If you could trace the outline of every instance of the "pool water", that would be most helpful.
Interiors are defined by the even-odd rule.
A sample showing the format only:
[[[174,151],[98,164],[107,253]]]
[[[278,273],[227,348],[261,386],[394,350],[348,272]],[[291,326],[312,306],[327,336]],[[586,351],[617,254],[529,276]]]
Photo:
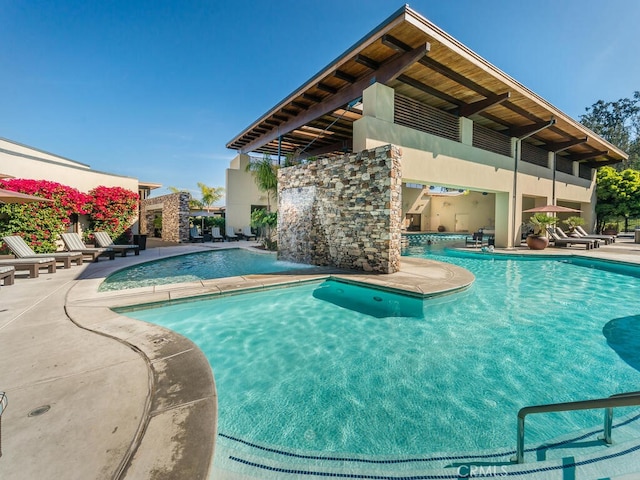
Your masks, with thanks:
[[[159,260],[144,263],[120,270],[109,276],[105,280],[99,287],[99,291],[107,291],[168,284],[252,274],[276,273],[298,269],[310,268],[311,266],[289,262],[278,261],[275,253],[252,252],[245,249],[224,249],[181,255]]]
[[[127,313],[131,317],[165,326],[192,339],[207,355],[215,376],[219,399],[219,435],[280,450],[375,457],[515,447],[516,412],[523,406],[601,397],[638,389],[640,379],[640,277],[619,273],[610,263],[604,271],[596,261],[577,265],[565,261],[497,259],[490,255],[454,256],[439,248],[411,247],[406,254],[454,263],[470,270],[477,278],[472,288],[460,293],[421,302],[417,312],[413,302],[385,296],[374,290],[331,281],[177,304]],[[601,410],[530,416],[527,420],[527,444],[546,441],[573,431],[602,426]],[[616,417],[633,411],[619,408]],[[344,298],[358,299],[352,306]]]

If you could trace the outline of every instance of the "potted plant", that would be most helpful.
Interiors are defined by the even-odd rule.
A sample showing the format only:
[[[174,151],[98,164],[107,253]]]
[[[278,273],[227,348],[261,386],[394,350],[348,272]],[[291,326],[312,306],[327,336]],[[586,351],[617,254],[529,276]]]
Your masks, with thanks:
[[[585,224],[585,220],[581,217],[577,216],[572,216],[563,221],[569,228],[569,232],[573,232],[576,226],[581,226]]]
[[[618,231],[617,224],[611,223],[607,223],[609,224],[606,224],[602,232],[602,234],[607,235],[617,235]]]
[[[544,250],[548,245],[549,241],[546,235],[547,231],[546,230],[548,226],[556,223],[557,219],[556,217],[550,216],[545,213],[537,212],[528,220],[533,227],[533,233],[527,236],[526,242],[530,249],[535,250]]]

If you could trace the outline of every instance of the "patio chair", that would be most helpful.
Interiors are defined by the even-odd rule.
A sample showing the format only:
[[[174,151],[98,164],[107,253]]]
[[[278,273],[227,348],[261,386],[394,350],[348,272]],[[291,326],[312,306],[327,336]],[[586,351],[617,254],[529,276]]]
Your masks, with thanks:
[[[65,245],[66,250],[72,252],[78,252],[82,254],[92,261],[98,262],[100,256],[108,256],[110,260],[114,260],[115,256],[115,252],[113,249],[109,248],[87,247],[77,233],[62,233],[61,237]]]
[[[212,240],[213,242],[218,241],[224,241],[224,237],[225,236],[221,235],[219,227],[213,227],[212,230],[211,237],[212,235]]]
[[[0,277],[3,281],[3,286],[13,285],[15,278],[15,267],[11,265],[7,266],[0,266]]]
[[[93,232],[94,237],[99,247],[106,248],[110,248],[116,252],[120,252],[122,257],[126,256],[127,252],[133,251],[135,255],[139,255],[139,245],[120,245],[114,244],[111,238],[107,232]]]
[[[242,235],[246,240],[250,240],[251,238],[256,239],[256,235],[252,233],[251,229],[249,226],[245,226],[242,231]]]
[[[198,228],[194,226],[190,228],[190,241],[193,242],[204,242],[204,236],[200,235]]]
[[[226,234],[225,236],[227,240],[232,241],[232,240],[239,241],[239,236],[235,234],[233,227],[227,226],[226,229]]]
[[[471,237],[466,237],[465,240],[465,245],[472,245],[476,247],[480,247],[483,246],[483,236],[484,236],[483,232],[478,231],[480,232],[474,232]]]
[[[589,234],[580,226],[574,226],[574,232],[582,238],[595,239],[603,240],[606,246],[607,245],[615,242],[615,235],[607,235]]]
[[[16,257],[24,259],[43,258],[49,258],[53,257],[57,262],[62,262],[64,268],[70,268],[73,261],[78,265],[83,265],[83,254],[78,252],[60,252],[36,254],[21,236],[4,236],[3,240]]]
[[[554,246],[559,247],[564,247],[574,245],[584,245],[587,250],[594,248],[594,240],[581,239],[573,237],[569,237],[565,238],[560,237],[553,228],[549,227],[548,226],[547,231],[550,236],[550,242],[552,242]]]
[[[42,258],[23,259],[15,258],[0,258],[0,267],[5,266],[10,266],[14,267],[15,271],[28,270],[29,274],[29,278],[37,278],[39,275],[39,270],[42,268],[47,268],[48,273],[55,273],[56,269],[56,260],[52,257],[46,257]]]
[[[592,241],[593,243],[593,248],[599,248],[600,244],[600,240],[598,239],[584,239],[581,237],[573,236],[569,236],[560,228],[556,226],[555,230],[559,237],[563,239],[577,239],[581,240]]]

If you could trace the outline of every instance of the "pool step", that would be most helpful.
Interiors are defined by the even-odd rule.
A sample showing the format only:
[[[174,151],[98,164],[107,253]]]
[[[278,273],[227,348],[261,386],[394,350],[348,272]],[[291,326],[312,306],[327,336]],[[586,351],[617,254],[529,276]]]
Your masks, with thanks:
[[[243,480],[253,478],[269,479],[304,478],[357,478],[406,480],[429,479],[487,478],[506,476],[511,479],[566,479],[568,474],[571,478],[592,479],[624,475],[640,471],[640,416],[637,412],[618,421],[614,426],[614,445],[608,446],[598,439],[602,432],[597,429],[586,430],[557,438],[542,445],[531,445],[526,449],[525,464],[516,465],[510,461],[515,454],[515,450],[502,450],[455,454],[447,453],[439,454],[385,457],[330,455],[326,453],[303,452],[297,453],[250,443],[222,434],[218,438],[212,478]]]

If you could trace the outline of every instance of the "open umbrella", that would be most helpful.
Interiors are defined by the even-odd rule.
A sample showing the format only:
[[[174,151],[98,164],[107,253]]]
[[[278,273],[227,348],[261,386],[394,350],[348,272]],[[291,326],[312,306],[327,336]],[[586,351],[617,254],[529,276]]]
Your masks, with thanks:
[[[546,205],[544,206],[537,207],[522,211],[525,213],[539,213],[537,212],[544,213],[578,213],[582,211],[572,208],[554,205]]]
[[[48,199],[41,197],[35,196],[13,191],[2,189],[0,189],[0,203],[11,204],[29,203],[36,202],[52,202],[53,200]]]

